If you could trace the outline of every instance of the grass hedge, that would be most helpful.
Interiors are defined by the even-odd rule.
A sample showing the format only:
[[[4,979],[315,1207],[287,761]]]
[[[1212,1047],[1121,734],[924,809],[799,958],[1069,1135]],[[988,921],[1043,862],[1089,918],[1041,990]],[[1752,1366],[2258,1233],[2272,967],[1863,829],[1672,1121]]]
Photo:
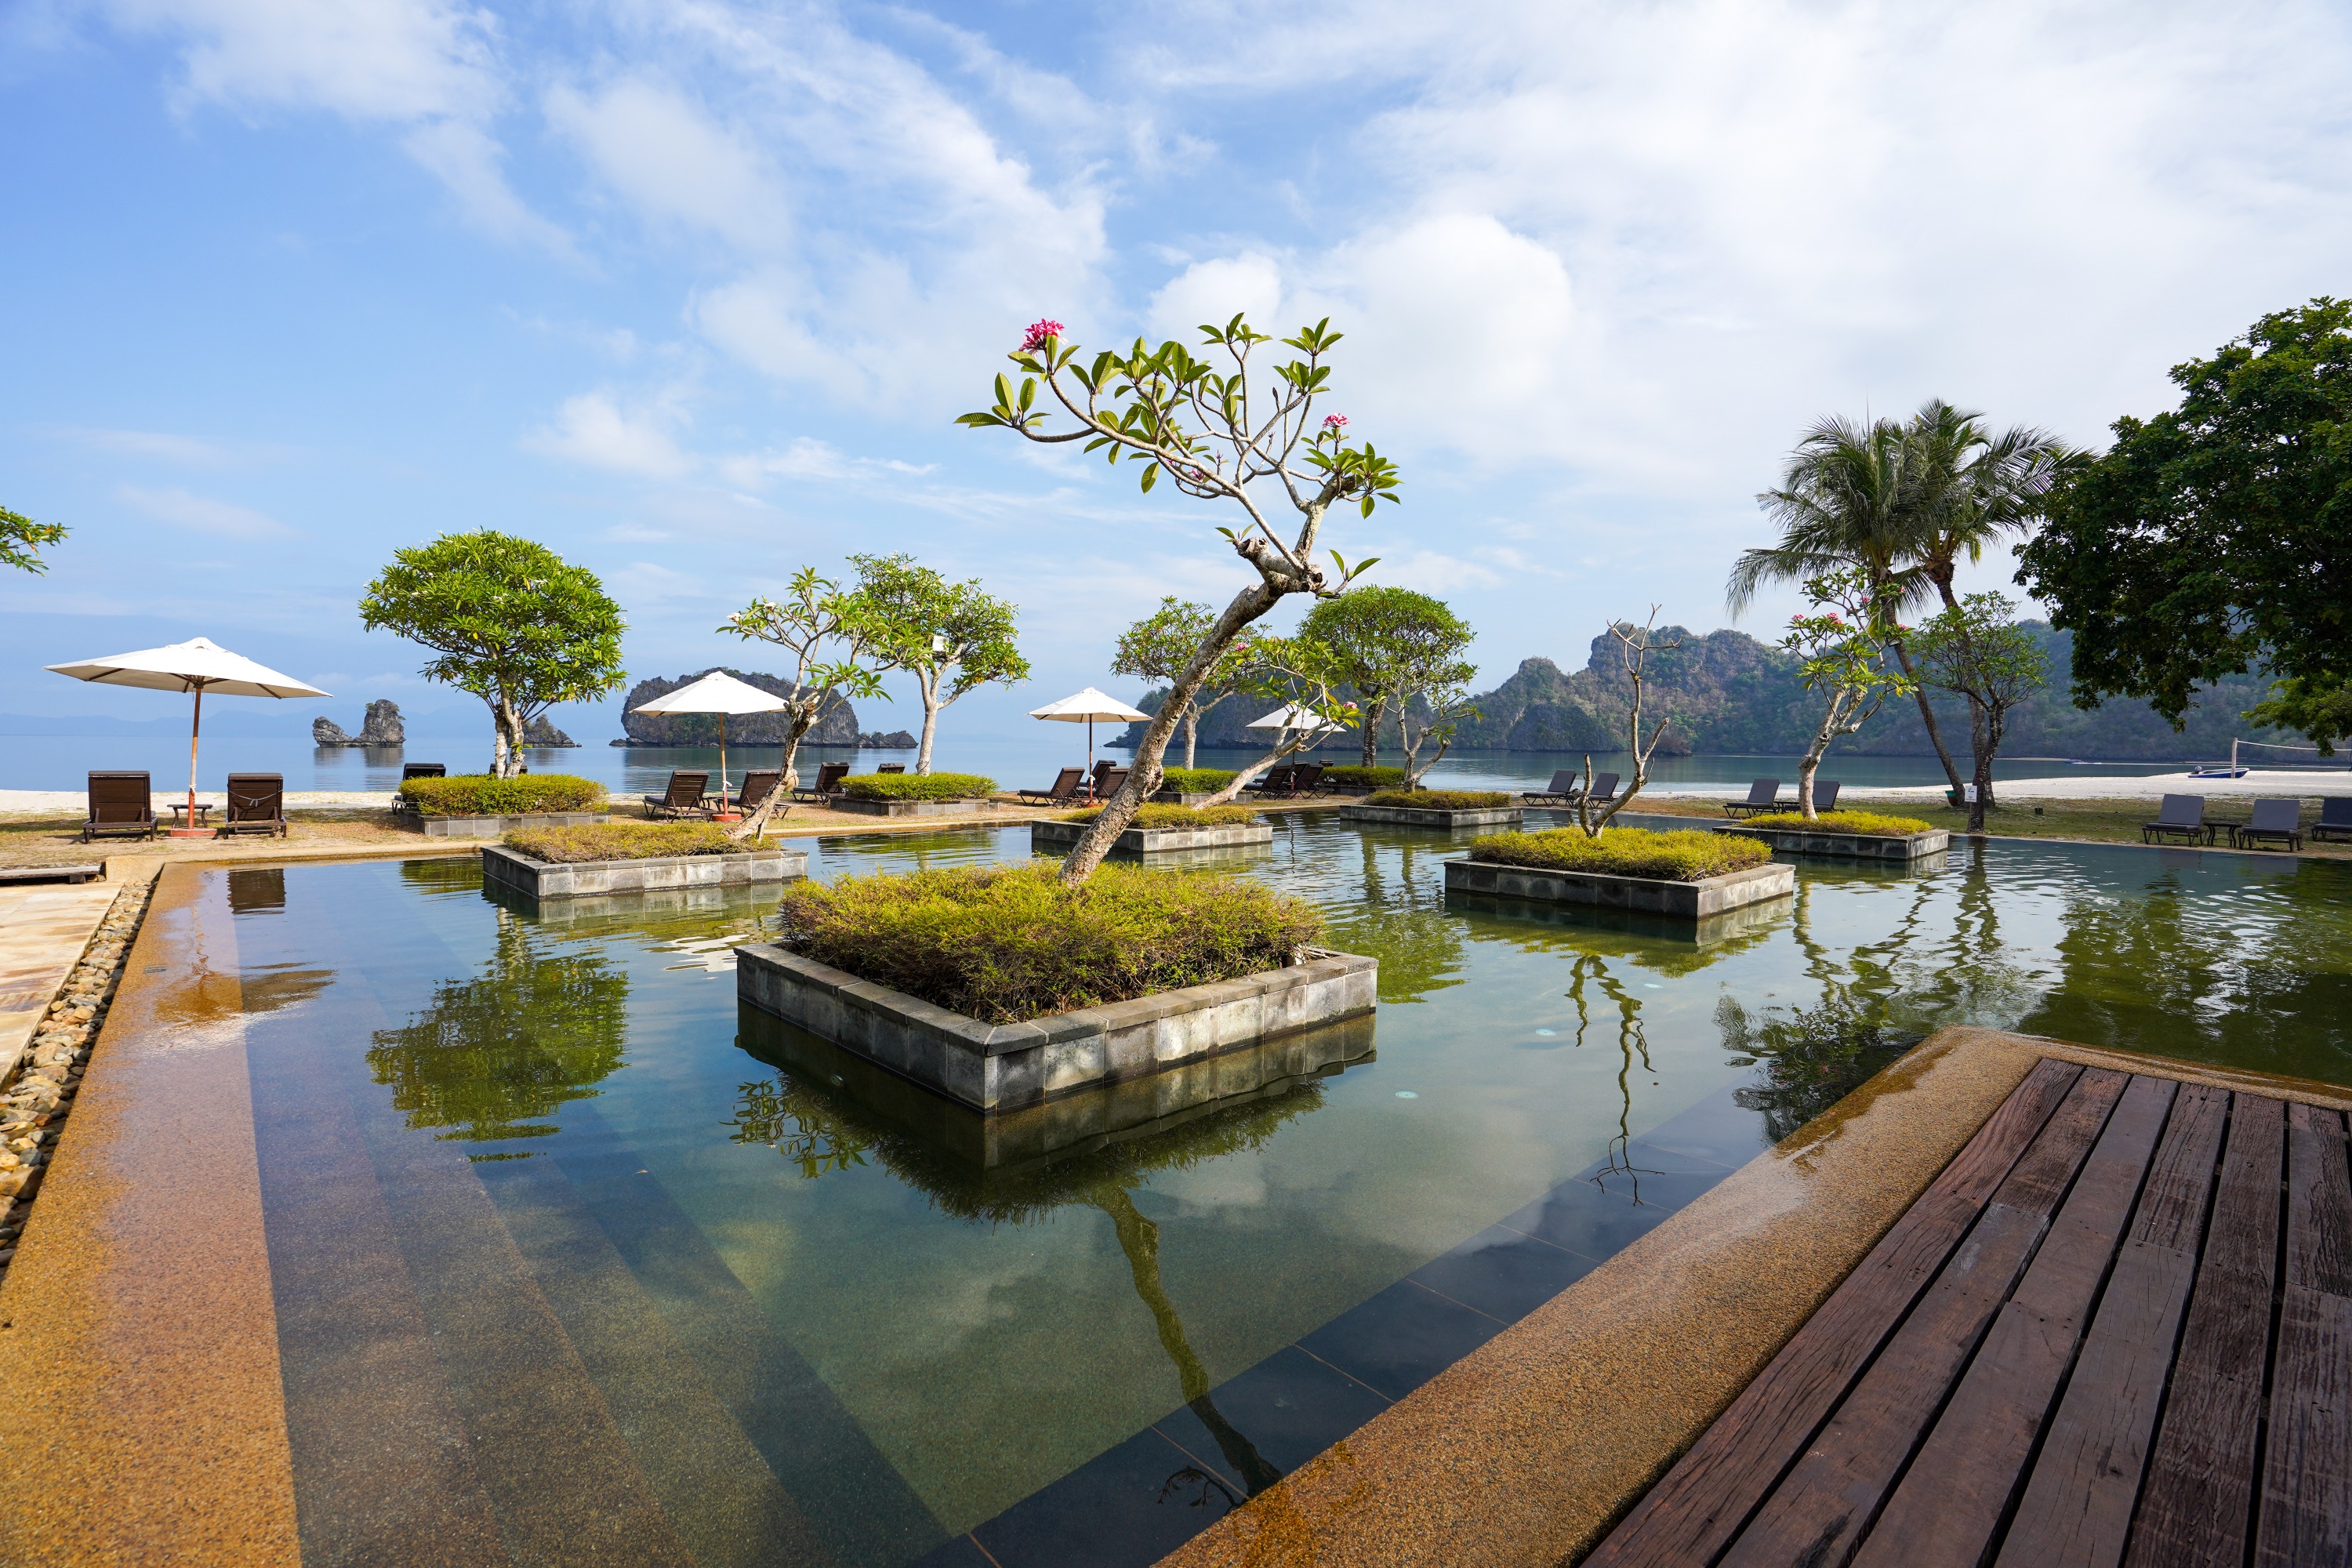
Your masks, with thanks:
[[[1034,863],[1017,867],[961,868],[840,878],[828,885],[798,885],[784,893],[781,906],[781,942],[811,959],[988,1022],[1011,1022],[1255,973],[1286,965],[1321,932],[1321,916],[1312,906],[1246,879],[1105,865],[1076,889],[1061,885],[1056,865]]]
[[[884,774],[853,775],[841,780],[840,792],[850,798],[875,801],[931,801],[986,798],[996,793],[996,781],[984,775],[951,773],[935,773],[928,774]]]
[[[1541,868],[1684,881],[1694,881],[1764,864],[1772,858],[1769,847],[1755,839],[1697,830],[1656,831],[1620,827],[1591,839],[1579,828],[1496,834],[1474,839],[1469,857],[1475,860]]]
[[[1364,804],[1376,806],[1451,811],[1486,809],[1515,805],[1515,797],[1508,793],[1435,790],[1395,791],[1380,792],[1368,797]]]
[[[1251,807],[1231,805],[1210,807],[1191,807],[1171,804],[1145,804],[1129,826],[1145,829],[1195,828],[1255,824],[1258,813]],[[1067,820],[1076,823],[1091,823],[1099,816],[1100,808],[1077,813]]]
[[[576,775],[528,773],[503,779],[486,774],[411,779],[400,784],[399,797],[422,816],[430,817],[480,816],[574,812],[604,809],[606,791],[598,782]]]
[[[1384,766],[1339,765],[1327,768],[1322,776],[1322,783],[1342,789],[1386,790],[1402,786],[1407,783],[1408,773],[1405,768]]]
[[[543,862],[567,864],[655,858],[712,855],[748,850],[755,847],[730,839],[721,828],[708,822],[619,822],[608,824],[524,829],[508,832],[501,839],[505,846]]]
[[[1206,793],[1217,791],[1231,784],[1237,775],[1236,771],[1208,768],[1169,768],[1163,772],[1162,787],[1187,793]]]
[[[1749,816],[1740,826],[1781,828],[1793,828],[1869,837],[1906,837],[1929,830],[1931,825],[1920,819],[1862,811],[1835,811],[1821,813],[1816,819],[1808,820],[1797,810]]]

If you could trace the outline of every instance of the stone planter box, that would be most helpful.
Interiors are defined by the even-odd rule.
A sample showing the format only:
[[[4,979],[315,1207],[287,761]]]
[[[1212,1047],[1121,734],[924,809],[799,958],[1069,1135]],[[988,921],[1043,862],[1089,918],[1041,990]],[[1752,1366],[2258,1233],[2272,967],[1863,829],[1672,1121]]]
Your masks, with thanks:
[[[1623,908],[1538,901],[1448,889],[1444,901],[1448,911],[1525,923],[1569,928],[1576,931],[1616,932],[1686,943],[1700,950],[1735,942],[1780,924],[1790,917],[1791,901],[1778,898],[1738,907],[1719,914],[1694,919]]]
[[[827,803],[827,808],[845,813],[887,817],[913,817],[965,814],[992,806],[997,803],[987,799],[945,800],[865,800],[837,795]]]
[[[1317,951],[1307,963],[1243,977],[1012,1024],[988,1024],[806,959],[772,943],[736,948],[739,999],[980,1112],[1003,1112],[1164,1071],[1286,1035],[1373,1013],[1377,1000],[1377,959]]]
[[[751,1007],[740,1011],[736,1044],[755,1058],[831,1088],[857,1106],[984,1171],[1011,1173],[1156,1134],[1239,1105],[1282,1098],[1303,1086],[1373,1060],[1376,1017],[1365,1015],[1017,1110],[988,1114],[947,1099],[874,1062]]]
[[[1774,852],[1864,860],[1905,863],[1944,853],[1949,848],[1949,832],[1937,828],[1906,837],[1880,837],[1782,827],[1752,827],[1738,824],[1717,825],[1716,832],[1758,839],[1770,846]]]
[[[1125,829],[1113,843],[1112,853],[1151,855],[1178,850],[1227,849],[1272,845],[1273,826],[1261,823],[1226,825],[1198,828]],[[1031,824],[1032,854],[1066,851],[1076,847],[1089,825],[1057,821],[1043,821]]]
[[[1152,804],[1170,804],[1195,807],[1204,805],[1214,799],[1218,792],[1213,791],[1184,792],[1170,788],[1162,788],[1149,797]]]
[[[607,824],[611,819],[608,812],[545,813],[495,816],[459,816],[430,817],[394,809],[394,816],[407,828],[428,836],[467,838],[496,838],[509,831],[541,827],[558,827]]]
[[[1793,895],[1795,868],[1780,863],[1756,867],[1696,881],[1685,881],[1558,870],[1483,862],[1465,857],[1444,861],[1446,891],[1639,911],[1696,921],[1718,917],[1742,907]]]
[[[549,863],[503,846],[485,845],[480,851],[484,880],[541,900],[670,889],[778,882],[804,876],[808,854],[804,850],[774,848],[713,855],[667,857],[574,863]]]
[[[1340,810],[1341,820],[1448,829],[1518,827],[1522,823],[1524,807],[1513,805],[1462,810],[1444,810],[1393,806],[1349,805]]]

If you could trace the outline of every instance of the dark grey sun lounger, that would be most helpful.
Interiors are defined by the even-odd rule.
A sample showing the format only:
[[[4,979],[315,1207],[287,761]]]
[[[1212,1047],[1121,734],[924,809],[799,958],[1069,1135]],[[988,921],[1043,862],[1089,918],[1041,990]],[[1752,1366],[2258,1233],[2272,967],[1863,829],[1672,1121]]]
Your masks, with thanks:
[[[803,786],[794,791],[793,799],[818,803],[825,801],[837,792],[842,780],[846,777],[850,770],[850,764],[843,763],[828,763],[821,764],[814,785]]]
[[[2330,796],[2323,798],[2320,820],[2309,830],[2309,837],[2315,841],[2352,840],[2352,796]]]
[[[2301,851],[2303,837],[2300,825],[2301,801],[2294,798],[2263,798],[2252,802],[2250,822],[2231,826],[2231,840],[2233,847],[2243,848],[2264,845],[2282,845],[2290,851]]]
[[[1541,790],[1520,792],[1522,802],[1536,804],[1548,803],[1562,805],[1572,804],[1578,791],[1579,768],[1556,770],[1547,787]]]
[[[1078,767],[1065,767],[1060,770],[1054,784],[1046,791],[1023,789],[1016,792],[1021,799],[1041,805],[1074,805],[1079,803],[1082,784],[1086,777],[1086,769]]]
[[[2203,821],[2207,797],[2200,795],[2168,794],[2163,796],[2158,821],[2143,824],[2143,843],[2153,843],[2179,838],[2185,841],[2210,845],[2214,830]]]
[[[1771,812],[1777,807],[1780,781],[1776,778],[1758,778],[1752,781],[1748,795],[1744,800],[1722,803],[1727,816],[1738,818]]]

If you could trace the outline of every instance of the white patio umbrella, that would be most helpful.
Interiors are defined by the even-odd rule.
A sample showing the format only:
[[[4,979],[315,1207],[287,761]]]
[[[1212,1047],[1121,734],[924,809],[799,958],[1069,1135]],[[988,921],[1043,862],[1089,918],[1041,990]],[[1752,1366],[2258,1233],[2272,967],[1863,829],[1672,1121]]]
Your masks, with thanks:
[[[1336,732],[1348,727],[1345,723],[1334,721],[1312,710],[1294,703],[1249,722],[1244,727],[1257,730],[1301,730],[1320,734]]]
[[[1030,712],[1030,717],[1042,721],[1087,723],[1088,727],[1088,773],[1091,780],[1094,763],[1094,725],[1097,721],[1126,722],[1149,720],[1150,716],[1092,687]]]
[[[193,693],[187,831],[194,829],[194,800],[202,700],[207,690],[220,695],[275,698],[327,697],[329,693],[225,649],[202,637],[164,647],[46,667],[56,673],[91,682]]]
[[[719,721],[720,779],[718,795],[723,804],[727,791],[726,722],[727,715],[782,711],[789,706],[784,700],[751,686],[722,671],[715,671],[687,686],[640,705],[632,711],[659,714],[718,714]]]

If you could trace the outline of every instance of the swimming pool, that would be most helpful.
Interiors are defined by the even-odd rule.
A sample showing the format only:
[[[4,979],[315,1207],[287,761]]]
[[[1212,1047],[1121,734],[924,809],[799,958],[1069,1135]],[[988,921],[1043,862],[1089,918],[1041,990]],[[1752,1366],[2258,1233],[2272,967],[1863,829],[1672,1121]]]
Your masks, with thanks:
[[[913,1563],[1150,1562],[1528,1312],[1937,1025],[1966,1022],[2340,1082],[2352,1081],[2352,867],[2204,852],[1992,842],[1915,874],[1802,862],[1793,900],[1704,944],[1666,926],[1444,897],[1444,835],[1342,825],[1318,814],[1284,818],[1255,874],[1326,909],[1334,947],[1380,957],[1381,1009],[1234,1080],[1244,1088],[1067,1145],[1003,1148],[921,1093],[736,1002],[730,945],[761,937],[773,895],[741,889],[532,907],[487,896],[470,860],[208,871],[198,919],[222,928],[239,988],[299,1521],[307,1561],[389,1562],[429,1536],[458,1561]],[[811,875],[1025,858],[1019,827],[823,840]]]

